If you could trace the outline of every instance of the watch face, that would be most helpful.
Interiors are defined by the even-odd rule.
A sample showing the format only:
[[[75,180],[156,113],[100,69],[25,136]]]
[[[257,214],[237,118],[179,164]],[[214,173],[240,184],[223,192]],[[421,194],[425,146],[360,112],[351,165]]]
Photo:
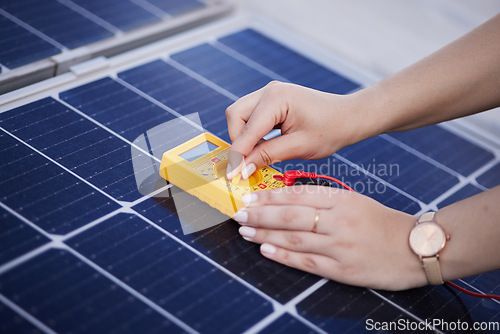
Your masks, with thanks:
[[[433,256],[439,253],[443,248],[445,244],[446,240],[446,236],[444,230],[438,225],[432,222],[427,222],[425,223],[420,223],[414,227],[410,234],[409,240],[410,246],[415,253],[421,256],[425,257],[429,256]]]

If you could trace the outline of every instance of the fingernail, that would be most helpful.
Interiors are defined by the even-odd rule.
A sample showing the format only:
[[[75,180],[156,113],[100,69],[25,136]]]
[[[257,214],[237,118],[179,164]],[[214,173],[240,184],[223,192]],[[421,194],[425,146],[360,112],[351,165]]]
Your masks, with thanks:
[[[233,219],[240,223],[246,223],[248,220],[248,212],[247,212],[243,210],[238,210],[234,215]]]
[[[276,249],[274,245],[263,243],[260,248],[261,250],[261,252],[271,255],[275,253],[276,251]]]
[[[242,198],[243,205],[246,207],[250,206],[250,204],[257,201],[257,194],[255,193],[250,193],[243,195]]]
[[[244,168],[241,173],[243,179],[247,179],[256,171],[256,167],[255,164],[251,163]]]
[[[243,226],[239,228],[239,231],[240,235],[246,238],[252,238],[255,236],[256,232],[255,228],[250,227],[246,226]]]

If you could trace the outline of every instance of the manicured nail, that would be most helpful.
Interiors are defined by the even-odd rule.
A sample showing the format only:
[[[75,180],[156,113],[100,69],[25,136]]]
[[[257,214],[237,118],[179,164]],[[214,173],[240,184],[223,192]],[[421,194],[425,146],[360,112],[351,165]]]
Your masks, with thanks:
[[[255,193],[249,193],[244,195],[243,194],[242,199],[243,205],[246,207],[251,206],[249,205],[257,201],[257,194]]]
[[[243,179],[245,180],[249,178],[256,170],[256,168],[255,164],[251,163],[244,168],[241,173]]]
[[[276,251],[276,247],[270,244],[265,243],[261,245],[260,250],[264,253],[271,255],[275,253]]]
[[[243,226],[239,228],[239,234],[245,238],[250,238],[250,239],[254,237],[256,233],[256,232],[255,228],[250,227],[246,226]]]
[[[235,213],[233,219],[240,223],[246,223],[248,220],[248,212],[247,212],[244,210],[240,210]]]

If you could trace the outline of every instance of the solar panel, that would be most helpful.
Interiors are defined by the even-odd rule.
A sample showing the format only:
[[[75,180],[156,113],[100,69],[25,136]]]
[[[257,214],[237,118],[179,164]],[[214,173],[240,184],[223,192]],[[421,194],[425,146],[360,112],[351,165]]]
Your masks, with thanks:
[[[0,320],[0,332],[87,332],[146,333],[164,332],[217,333],[253,332],[268,333],[356,333],[366,330],[367,320],[420,322],[438,318],[448,321],[500,321],[500,305],[497,301],[475,299],[442,286],[426,287],[399,292],[380,291],[348,286],[273,262],[260,255],[258,245],[244,241],[237,232],[238,224],[230,220],[194,233],[184,234],[181,223],[182,211],[192,211],[201,203],[193,197],[186,207],[177,207],[172,196],[178,189],[159,180],[153,194],[139,191],[135,158],[146,157],[154,171],[163,152],[203,131],[185,118],[197,113],[203,128],[229,141],[224,111],[233,101],[272,80],[278,79],[341,94],[361,89],[369,81],[360,72],[348,71],[338,59],[320,60],[295,37],[275,29],[236,18],[184,35],[190,43],[165,42],[155,49],[136,50],[107,68],[63,84],[47,82],[47,90],[0,107],[0,151],[3,158],[0,165],[0,213],[4,227],[0,233]],[[449,125],[439,125],[401,133],[378,136],[343,149],[330,157],[313,161],[295,160],[273,164],[279,171],[298,169],[332,175],[352,184],[356,189],[390,207],[414,214],[441,207],[499,184],[499,149],[472,139]],[[486,293],[500,293],[500,270],[461,280],[461,284]],[[108,5],[96,2],[80,3],[105,18]],[[167,132],[150,132],[170,122],[178,122]],[[384,170],[381,166],[393,166],[394,170]]]
[[[110,56],[166,36],[208,20],[228,12],[230,8],[227,4],[209,1],[136,0],[108,1],[84,0],[23,0],[19,1],[0,1],[0,68],[5,68],[0,72],[1,94],[65,71],[73,64],[101,55]]]

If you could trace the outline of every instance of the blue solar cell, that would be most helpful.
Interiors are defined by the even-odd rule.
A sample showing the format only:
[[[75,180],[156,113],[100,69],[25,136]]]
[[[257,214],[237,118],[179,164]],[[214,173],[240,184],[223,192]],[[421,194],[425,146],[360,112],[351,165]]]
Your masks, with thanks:
[[[160,60],[158,60],[121,73],[119,73],[119,77],[174,110],[183,115],[187,115],[193,113],[198,113],[202,123],[203,128],[208,130],[224,140],[229,141],[229,136],[227,130],[227,123],[225,115],[225,110],[233,101],[196,80],[168,64]]]
[[[208,44],[203,44],[192,48],[172,55],[171,58],[234,94],[240,97],[250,93],[264,86],[273,79],[265,75]]]
[[[197,0],[148,0],[146,1],[154,5],[170,15],[178,15],[183,13],[189,11],[207,6],[202,2]]]
[[[137,189],[132,162],[130,146],[88,120],[51,98],[46,98],[9,111],[0,115],[0,124],[21,139],[63,165],[118,200],[132,201],[141,197]]]
[[[287,302],[319,280],[317,276],[285,266],[264,258],[259,251],[259,246],[253,243],[246,242],[237,232],[239,225],[231,220],[206,230],[190,234],[184,235],[175,210],[175,204],[171,198],[156,198],[147,200],[132,208],[138,212],[201,252],[276,300],[283,303]],[[193,207],[195,207],[197,199],[193,198]]]
[[[233,49],[290,81],[301,85],[328,92],[340,94],[344,94],[359,88],[359,84],[303,56],[266,36],[252,29],[247,29],[219,39],[219,42]]]
[[[464,322],[472,329],[473,322],[492,321],[500,321],[500,315],[498,303],[492,300],[488,300],[470,296],[462,293],[445,285],[438,286],[428,286],[421,288],[395,292],[387,291],[377,291],[383,296],[392,302],[407,310],[411,310],[412,314],[421,319],[431,322],[435,319],[440,319],[445,322],[450,323]],[[495,284],[497,290],[498,288],[499,271],[484,274],[484,279]],[[455,331],[438,327],[437,329],[449,333]],[[467,288],[463,283],[456,282]]]
[[[379,137],[374,137],[340,150],[338,154],[365,169],[425,203],[429,203],[449,188],[458,183],[458,179],[454,176],[433,165],[426,161],[421,159],[405,150]]]
[[[145,132],[157,125],[171,120],[175,118],[172,114],[137,94],[113,80],[109,78],[105,78],[59,94],[61,99],[65,101],[86,114],[130,141],[132,141]]]
[[[464,280],[484,293],[489,294],[495,294],[500,295],[500,269],[495,271],[491,272],[466,278]],[[487,305],[495,307],[494,303],[490,301],[486,301]],[[456,282],[457,284],[461,284],[460,282]],[[498,305],[495,306],[498,308]]]
[[[0,231],[0,243],[2,251],[0,253],[0,265],[40,246],[49,241],[50,240],[22,221],[1,207],[0,208],[0,219],[2,223],[2,228]]]
[[[317,332],[295,318],[288,313],[285,313],[269,325],[262,330],[257,333],[261,334],[312,334]]]
[[[0,302],[0,333],[12,333],[35,334],[44,333],[36,327],[18,314],[7,306]]]
[[[61,50],[21,27],[4,17],[0,15],[0,64],[12,69],[36,61],[52,56],[61,52]]]
[[[95,0],[74,0],[72,1],[123,31],[134,29],[145,25],[160,21],[159,17],[146,10],[135,3],[125,0],[109,0],[105,1]]]
[[[450,196],[448,197],[438,204],[438,208],[442,208],[449,205],[475,195],[482,192],[482,189],[470,184],[466,184],[466,185]]]
[[[495,157],[492,153],[447,130],[437,125],[433,125],[409,131],[389,134],[393,137],[444,165],[465,176],[467,176]]]
[[[328,333],[363,333],[367,331],[366,327],[369,321],[382,322],[416,321],[400,310],[388,303],[381,302],[381,299],[366,289],[344,285],[330,281],[324,285],[298,304],[297,309],[298,313]]]
[[[20,19],[36,29],[70,49],[95,42],[113,36],[111,32],[62,4],[56,0],[22,0],[18,1],[3,1],[0,7],[12,15]]]
[[[487,188],[492,188],[498,185],[500,185],[500,163],[498,163],[492,167],[485,172],[481,175],[477,177],[477,182]]]
[[[69,240],[68,244],[123,281],[152,300],[161,307],[175,315],[196,330],[201,330],[205,332],[222,333],[242,332],[273,311],[271,304],[263,298],[236,281],[195,254],[150,225],[135,216],[120,214]],[[232,317],[226,316],[229,311]]]
[[[0,200],[8,206],[35,224],[48,232],[58,234],[65,234],[98,218],[120,207],[120,206],[78,179],[6,134],[0,132],[0,153],[4,158],[0,167]]]
[[[185,332],[161,315],[100,274],[78,259],[65,251],[50,250],[0,276],[0,292],[45,324],[49,326],[57,332],[66,333],[148,333],[173,332],[178,333]]]
[[[274,168],[283,173],[290,170],[298,170],[331,176],[336,178],[345,183],[357,192],[372,198],[389,207],[406,212],[410,214],[415,214],[421,209],[419,204],[389,187],[385,184],[366,175],[363,171],[353,168],[335,157],[335,155],[327,158],[315,160],[291,160],[273,164]]]

